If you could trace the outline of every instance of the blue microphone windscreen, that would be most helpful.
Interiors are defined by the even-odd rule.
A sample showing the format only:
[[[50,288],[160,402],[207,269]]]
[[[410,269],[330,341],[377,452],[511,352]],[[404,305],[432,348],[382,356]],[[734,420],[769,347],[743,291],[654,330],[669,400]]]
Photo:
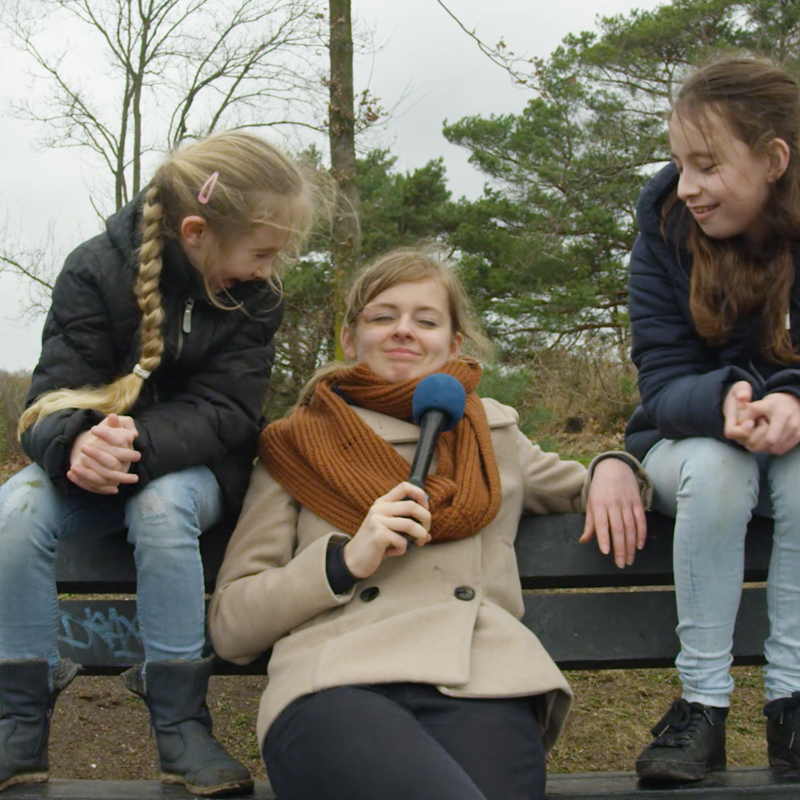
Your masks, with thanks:
[[[450,419],[441,430],[448,431],[454,428],[460,421],[463,416],[466,402],[466,393],[464,387],[456,378],[444,373],[434,373],[420,380],[412,396],[412,412],[415,423],[419,425],[424,414],[431,410],[439,410],[445,413]]]

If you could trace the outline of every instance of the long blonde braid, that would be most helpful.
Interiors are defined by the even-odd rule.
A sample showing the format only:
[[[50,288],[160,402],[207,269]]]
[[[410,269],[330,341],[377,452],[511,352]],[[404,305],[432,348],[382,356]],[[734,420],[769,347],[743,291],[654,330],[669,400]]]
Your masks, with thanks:
[[[316,181],[308,171],[303,171],[280,150],[262,139],[243,132],[228,132],[213,135],[169,156],[157,170],[146,193],[142,209],[138,272],[134,289],[142,316],[140,331],[140,357],[132,372],[118,378],[106,386],[56,390],[42,395],[21,415],[18,428],[19,435],[43,418],[62,409],[93,409],[103,414],[127,412],[136,403],[145,381],[160,364],[164,348],[161,331],[164,315],[159,287],[165,235],[178,237],[181,219],[189,215],[201,215],[223,243],[260,224],[272,222],[289,212],[290,252],[297,253],[310,228],[317,200],[325,199],[317,193]],[[221,176],[210,200],[199,201],[198,192],[214,170]],[[223,305],[211,295],[210,301],[222,308],[237,308]],[[273,209],[265,208],[265,197],[271,198]],[[207,274],[200,273],[207,284]]]
[[[139,251],[139,269],[134,290],[142,316],[140,332],[141,354],[137,366],[143,371],[153,373],[160,364],[164,348],[161,329],[164,316],[159,286],[162,269],[163,233],[164,213],[159,191],[156,185],[152,185],[146,193],[142,211],[142,240]]]
[[[88,408],[104,414],[125,413],[134,405],[140,394],[146,378],[159,366],[164,347],[160,329],[164,317],[159,286],[162,265],[163,233],[163,208],[159,198],[159,190],[154,184],[146,192],[141,221],[142,240],[139,252],[139,267],[134,290],[142,316],[140,331],[141,355],[134,371],[124,375],[107,385],[95,388],[63,389],[42,395],[21,415],[18,427],[19,435],[43,418],[63,409]]]

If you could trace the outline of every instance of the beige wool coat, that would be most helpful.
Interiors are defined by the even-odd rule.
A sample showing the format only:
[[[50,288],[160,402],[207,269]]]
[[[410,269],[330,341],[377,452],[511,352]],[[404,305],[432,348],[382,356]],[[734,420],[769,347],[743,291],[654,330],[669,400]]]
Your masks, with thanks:
[[[210,606],[208,622],[212,641],[219,656],[239,664],[249,663],[272,646],[268,684],[260,702],[257,729],[262,750],[268,729],[283,709],[297,697],[341,685],[410,682],[433,684],[446,695],[471,698],[532,696],[543,731],[545,747],[551,748],[563,726],[572,698],[571,687],[535,635],[519,621],[524,609],[513,542],[521,515],[581,511],[591,472],[577,462],[564,461],[532,444],[517,427],[518,412],[487,398],[484,402],[500,473],[503,503],[495,519],[474,536],[453,542],[411,548],[402,556],[385,559],[377,571],[344,595],[334,595],[326,576],[326,551],[330,537],[345,535],[296,501],[259,464],[255,468],[242,513],[227,550]],[[416,425],[356,407],[358,415],[411,463],[420,431]]]

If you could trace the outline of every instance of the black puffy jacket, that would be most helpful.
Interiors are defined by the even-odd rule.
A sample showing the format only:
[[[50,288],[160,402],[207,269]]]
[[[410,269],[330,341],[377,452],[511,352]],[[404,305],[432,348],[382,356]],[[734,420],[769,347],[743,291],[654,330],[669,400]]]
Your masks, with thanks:
[[[672,223],[664,236],[661,229],[662,207],[678,181],[677,169],[669,164],[652,178],[642,191],[637,210],[639,233],[631,255],[629,277],[629,308],[632,330],[632,358],[638,369],[641,404],[629,421],[625,437],[626,449],[641,460],[650,448],[662,438],[677,439],[699,436],[725,441],[722,405],[729,388],[735,381],[746,380],[752,385],[755,400],[775,391],[790,393],[800,398],[800,369],[795,365],[780,365],[765,359],[759,343],[760,320],[756,318],[739,320],[724,346],[716,347],[705,342],[696,331],[690,311],[691,257],[685,246],[686,231]],[[790,335],[796,351],[800,351],[800,282],[796,279],[800,266],[800,248],[794,247],[795,278],[790,299]]]
[[[129,414],[134,418],[138,432],[134,445],[143,455],[130,469],[140,476],[133,492],[159,476],[202,464],[212,469],[223,490],[228,512],[237,514],[247,485],[262,422],[260,411],[268,385],[274,353],[273,337],[282,320],[283,301],[261,281],[238,284],[229,292],[243,307],[231,311],[210,304],[199,276],[175,241],[167,240],[160,286],[165,317],[162,327],[165,348],[162,363],[144,385],[141,396]],[[69,255],[56,282],[43,333],[42,353],[34,371],[27,403],[54,389],[104,385],[133,369],[140,351],[139,329],[141,317],[133,291],[137,271],[140,201],[136,200],[108,219],[105,232],[81,245]],[[71,448],[76,436],[100,420],[103,415],[88,410],[65,410],[45,418],[22,435],[24,451],[49,474],[55,485],[65,491],[80,491],[66,478]]]

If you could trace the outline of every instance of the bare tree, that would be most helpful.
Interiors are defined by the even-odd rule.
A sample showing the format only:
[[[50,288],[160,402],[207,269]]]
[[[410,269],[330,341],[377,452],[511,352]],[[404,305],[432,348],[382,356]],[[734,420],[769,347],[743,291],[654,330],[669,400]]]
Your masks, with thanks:
[[[42,143],[50,147],[79,147],[90,151],[113,177],[115,207],[119,209],[142,188],[142,160],[150,151],[172,146],[184,139],[206,135],[218,128],[261,127],[289,124],[321,127],[323,100],[320,58],[324,50],[322,0],[11,0],[1,6],[0,22],[11,35],[13,44],[30,57],[35,76],[45,79],[48,94],[19,102],[14,108],[18,117],[43,124]],[[55,30],[79,31],[81,48],[52,44]]]
[[[49,306],[49,299],[57,272],[54,225],[49,225],[46,232],[35,246],[24,244],[22,233],[13,229],[5,203],[0,200],[0,275],[6,274],[21,279],[26,289],[25,296],[19,295],[17,310],[20,316],[35,316],[45,312]]]
[[[460,18],[455,14],[443,0],[434,1],[447,13],[461,30],[474,41],[478,48],[488,59],[507,73],[517,85],[538,90],[535,73],[536,59],[520,56],[509,50],[502,39],[494,46],[489,45],[479,37],[474,29],[467,28]]]
[[[334,282],[333,300],[336,311],[336,357],[343,356],[338,338],[341,310],[344,306],[344,285],[360,258],[361,242],[359,220],[360,201],[356,175],[355,141],[356,125],[354,106],[353,60],[353,43],[350,0],[329,0],[330,18],[329,137],[331,160],[331,172],[338,188],[338,193],[331,233],[331,252]]]

